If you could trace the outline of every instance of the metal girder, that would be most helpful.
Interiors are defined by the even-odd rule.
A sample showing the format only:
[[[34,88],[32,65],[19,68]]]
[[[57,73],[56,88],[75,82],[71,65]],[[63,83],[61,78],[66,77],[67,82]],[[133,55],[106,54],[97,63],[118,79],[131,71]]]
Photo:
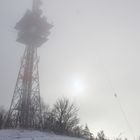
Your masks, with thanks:
[[[3,127],[7,127],[18,128],[16,127],[25,128],[41,128],[42,124],[41,108],[40,97],[39,76],[38,67],[38,62],[39,62],[37,54],[37,48],[41,46],[46,40],[47,42],[47,36],[49,35],[49,31],[52,26],[52,25],[47,22],[46,18],[41,16],[42,9],[41,11],[40,7],[41,1],[39,0],[33,0],[33,6],[32,10],[28,10],[18,23],[17,23],[15,27],[18,31],[18,36],[17,41],[26,45],[25,51],[22,59],[20,68],[15,88],[12,100],[9,111],[5,120]]]
[[[37,54],[37,49],[32,47],[26,47],[22,60],[21,65],[18,76],[11,104],[5,124],[5,127],[12,127],[17,128],[15,127],[26,128],[36,128],[40,127],[41,129],[42,121],[41,111],[40,94],[39,79],[38,66],[38,62],[39,62]]]

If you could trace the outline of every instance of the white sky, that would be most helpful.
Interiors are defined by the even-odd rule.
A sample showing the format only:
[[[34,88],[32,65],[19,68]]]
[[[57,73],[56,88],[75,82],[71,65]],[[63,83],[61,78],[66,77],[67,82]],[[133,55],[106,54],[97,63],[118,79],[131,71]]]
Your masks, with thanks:
[[[109,137],[117,137],[122,132],[123,132],[122,136],[127,136],[132,137],[131,131],[127,124],[117,101],[114,97],[115,92],[118,94],[121,104],[129,122],[136,136],[140,135],[140,112],[139,108],[140,104],[140,85],[140,66],[139,62],[140,58],[140,42],[139,38],[140,34],[140,0],[43,0],[44,6],[43,4],[44,15],[48,16],[48,21],[54,25],[48,42],[43,45],[39,50],[40,62],[39,66],[40,72],[40,81],[41,95],[45,102],[52,105],[56,100],[58,98],[65,96],[75,102],[80,109],[79,113],[82,124],[88,123],[89,127],[94,133],[100,130],[104,130]],[[31,0],[3,0],[0,4],[0,69],[0,87],[1,91],[0,96],[0,105],[9,106],[12,96],[24,48],[24,46],[16,42],[16,32],[14,28],[15,25],[25,12],[27,8],[31,8],[32,2]]]

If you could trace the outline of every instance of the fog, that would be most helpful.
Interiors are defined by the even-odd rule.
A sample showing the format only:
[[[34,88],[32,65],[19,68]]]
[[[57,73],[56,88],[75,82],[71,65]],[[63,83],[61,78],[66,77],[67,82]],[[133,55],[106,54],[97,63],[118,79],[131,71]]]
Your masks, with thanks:
[[[134,133],[137,138],[140,134],[140,126],[139,121],[140,111],[138,107],[140,106],[139,98],[140,86],[139,87],[140,79],[140,66],[139,62],[140,58],[140,43],[139,39],[140,33],[140,8],[140,2],[137,0],[125,0],[121,1],[103,0],[98,1],[94,0],[44,0],[43,3],[42,8],[49,23],[54,24],[47,42],[38,49],[38,55],[40,56],[39,67],[41,96],[45,103],[52,105],[58,98],[67,97],[74,101],[79,108],[79,113],[83,126],[86,122],[92,131],[96,132],[100,130],[104,130],[108,137],[116,137],[123,132],[122,136],[131,137],[132,139]],[[1,19],[0,26],[0,69],[0,87],[1,91],[0,96],[0,104],[8,108],[12,98],[21,60],[24,50],[24,45],[16,42],[17,32],[14,28],[16,24],[21,18],[27,10],[32,8],[32,0],[16,0],[12,1],[6,0],[1,2],[0,7],[0,15]],[[117,95],[117,100],[114,96],[115,92]],[[121,104],[121,108],[119,104],[118,99]]]

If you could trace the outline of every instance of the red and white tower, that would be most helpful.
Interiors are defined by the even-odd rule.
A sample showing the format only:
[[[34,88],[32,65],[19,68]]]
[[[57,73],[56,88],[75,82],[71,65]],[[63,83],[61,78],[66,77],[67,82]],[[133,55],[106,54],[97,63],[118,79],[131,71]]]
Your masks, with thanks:
[[[41,114],[40,93],[38,65],[39,59],[37,55],[37,50],[41,45],[47,41],[47,38],[50,33],[49,31],[52,27],[52,25],[48,23],[46,19],[42,14],[42,10],[40,9],[41,1],[39,0],[33,0],[33,5],[32,10],[28,10],[18,23],[16,24],[15,28],[18,32],[17,42],[24,44],[26,46],[25,49],[20,68],[15,88],[12,100],[8,114],[6,120],[4,124],[4,127],[8,127],[17,128],[15,127],[24,128],[36,128],[41,127],[41,125],[42,119]]]

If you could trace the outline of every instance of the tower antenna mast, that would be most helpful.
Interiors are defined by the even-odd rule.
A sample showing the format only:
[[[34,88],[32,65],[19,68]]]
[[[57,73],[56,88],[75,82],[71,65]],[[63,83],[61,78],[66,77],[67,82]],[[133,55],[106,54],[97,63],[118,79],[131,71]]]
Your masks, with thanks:
[[[8,114],[6,119],[4,123],[4,127],[21,128],[41,128],[42,122],[41,110],[40,95],[39,76],[38,65],[39,59],[37,53],[37,49],[43,44],[47,41],[47,38],[50,33],[49,31],[52,27],[52,25],[48,23],[45,17],[42,17],[42,10],[40,9],[41,1],[39,0],[33,0],[33,5],[32,10],[27,10],[26,12],[19,22],[16,24],[15,28],[18,32],[17,42],[21,43],[25,45],[25,50],[23,55],[19,72],[13,96]]]
[[[40,5],[41,7],[42,2],[39,0],[33,0],[32,12],[33,11],[39,10]]]

